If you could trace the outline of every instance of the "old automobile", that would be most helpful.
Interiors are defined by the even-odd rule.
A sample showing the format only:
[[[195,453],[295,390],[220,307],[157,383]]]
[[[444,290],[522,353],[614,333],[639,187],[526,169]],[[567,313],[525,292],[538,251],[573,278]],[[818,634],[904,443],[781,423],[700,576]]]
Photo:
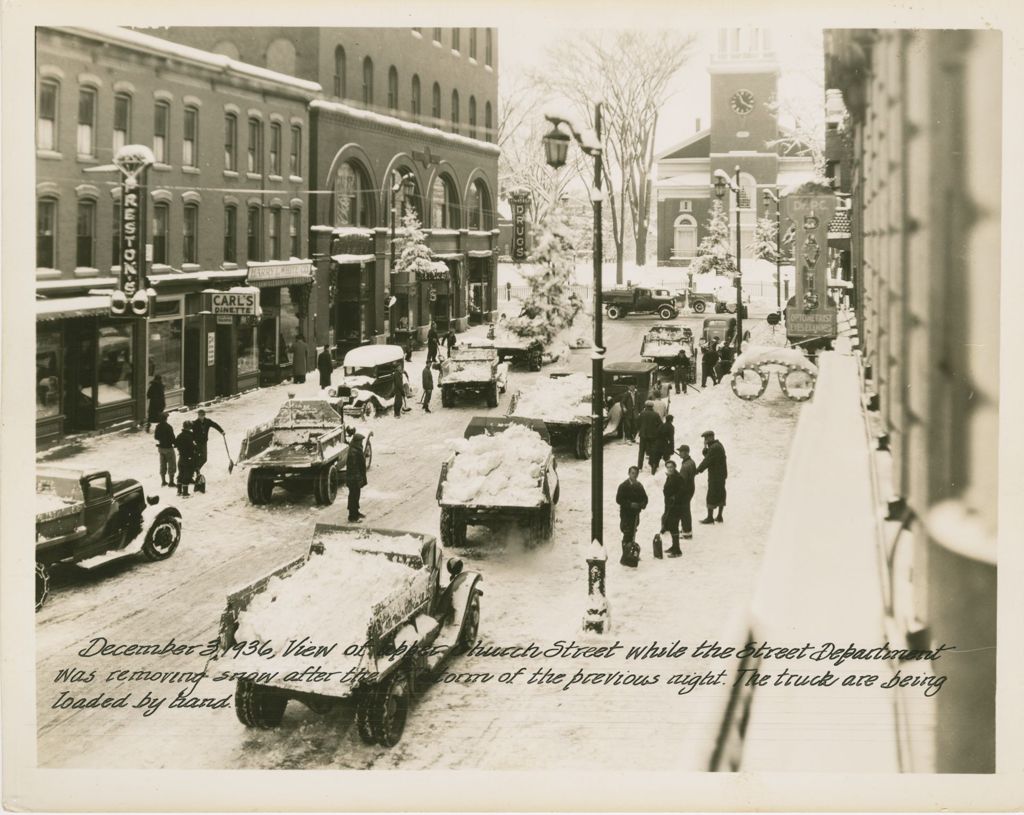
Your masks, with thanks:
[[[395,372],[399,372],[404,380],[405,350],[397,345],[372,344],[354,348],[346,354],[343,363],[343,376],[340,382],[327,390],[330,396],[346,415],[367,417],[385,412],[394,405],[395,393]]]

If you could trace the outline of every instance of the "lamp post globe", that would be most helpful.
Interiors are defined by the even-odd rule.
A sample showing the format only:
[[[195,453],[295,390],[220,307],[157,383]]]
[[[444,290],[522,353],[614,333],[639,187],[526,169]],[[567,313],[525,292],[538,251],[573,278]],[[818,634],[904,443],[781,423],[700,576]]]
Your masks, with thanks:
[[[547,164],[555,169],[562,167],[566,162],[571,137],[558,128],[557,124],[543,139],[544,146]]]
[[[716,172],[714,183],[714,191],[717,198],[723,199],[726,191],[726,181]]]

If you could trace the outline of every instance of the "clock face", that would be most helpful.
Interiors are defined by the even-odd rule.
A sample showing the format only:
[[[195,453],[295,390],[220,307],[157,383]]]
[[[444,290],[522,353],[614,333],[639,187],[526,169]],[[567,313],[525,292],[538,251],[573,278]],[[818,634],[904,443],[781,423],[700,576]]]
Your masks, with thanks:
[[[734,93],[730,99],[730,104],[733,110],[737,113],[743,115],[749,114],[754,108],[755,104],[755,97],[749,90],[743,89]]]

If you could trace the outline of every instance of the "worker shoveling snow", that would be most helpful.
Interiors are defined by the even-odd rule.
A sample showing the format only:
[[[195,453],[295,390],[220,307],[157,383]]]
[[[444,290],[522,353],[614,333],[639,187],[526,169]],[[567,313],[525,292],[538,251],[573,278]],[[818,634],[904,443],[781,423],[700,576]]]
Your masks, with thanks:
[[[545,464],[551,452],[550,446],[538,433],[523,425],[512,425],[497,435],[482,434],[459,440],[455,446],[455,457],[447,472],[442,499],[443,504],[496,504],[504,506],[537,506],[544,498],[542,482]]]
[[[531,389],[520,393],[517,399],[513,415],[526,418],[532,418],[545,421],[570,423],[590,420],[591,379],[584,374],[573,374],[565,377],[554,377],[540,382]]]

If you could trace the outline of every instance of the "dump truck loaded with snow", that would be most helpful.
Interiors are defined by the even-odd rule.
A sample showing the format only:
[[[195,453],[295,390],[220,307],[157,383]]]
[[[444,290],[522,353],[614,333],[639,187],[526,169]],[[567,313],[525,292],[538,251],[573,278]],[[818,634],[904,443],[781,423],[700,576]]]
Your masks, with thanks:
[[[441,398],[443,407],[452,407],[456,400],[467,395],[485,395],[488,407],[497,407],[500,393],[504,393],[507,387],[508,363],[499,361],[499,355],[497,349],[485,347],[463,347],[452,349],[450,357],[442,362],[439,384],[441,391]]]
[[[354,701],[358,734],[364,742],[392,746],[400,740],[418,680],[437,673],[453,655],[467,651],[477,640],[480,616],[481,574],[463,569],[461,561],[450,558],[446,565],[447,579],[442,583],[442,553],[433,536],[402,531],[317,523],[309,552],[229,596],[221,617],[218,654],[206,668],[217,680],[236,681],[235,708],[237,717],[246,727],[271,728],[281,723],[289,700],[299,701],[317,713],[326,713],[345,700]]]
[[[320,505],[332,505],[344,477],[351,433],[347,433],[343,418],[326,399],[290,399],[286,401],[272,421],[253,427],[245,436],[238,459],[240,465],[248,468],[248,496],[251,503],[259,505],[270,501],[274,487],[279,485],[292,492],[311,492]],[[361,435],[366,466],[370,467],[372,456],[372,431]]]
[[[544,423],[553,442],[571,442],[576,458],[587,459],[591,456],[592,444],[591,404],[592,390],[590,376],[575,373],[570,375],[554,374],[548,379],[538,382],[529,390],[514,393],[509,406],[508,416],[536,420]]]
[[[437,499],[441,509],[440,522],[442,541],[446,546],[465,546],[467,525],[491,526],[512,522],[527,527],[531,542],[539,542],[552,534],[559,489],[556,466],[544,423],[510,417],[475,417],[467,427],[464,438],[457,442],[455,449],[442,466],[437,489]]]
[[[174,507],[157,508],[159,496],[146,496],[140,483],[133,479],[113,481],[108,471],[86,471],[57,467],[45,467],[36,472],[36,611],[41,608],[49,594],[51,566],[58,563],[69,563],[87,567],[141,551],[146,560],[156,561],[168,558],[175,552],[181,537],[181,513]]]
[[[655,325],[647,331],[642,341],[640,355],[643,360],[655,362],[662,374],[666,374],[666,380],[671,383],[673,379],[673,369],[678,363],[681,352],[690,360],[688,382],[696,383],[695,346],[691,327],[671,323]]]
[[[529,371],[539,371],[544,363],[544,345],[540,340],[521,337],[504,331],[498,331],[493,339],[488,338],[468,337],[462,342],[465,347],[480,348],[492,348],[496,350],[500,362],[508,362],[513,366],[524,368]]]

